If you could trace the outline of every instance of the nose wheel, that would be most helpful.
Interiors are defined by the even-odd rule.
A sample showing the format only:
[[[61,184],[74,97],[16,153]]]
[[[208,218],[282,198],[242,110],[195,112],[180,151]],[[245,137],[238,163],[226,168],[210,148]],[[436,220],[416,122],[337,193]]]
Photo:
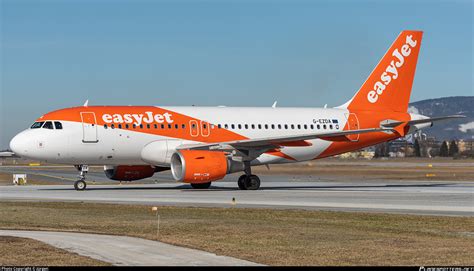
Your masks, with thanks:
[[[77,180],[74,184],[74,188],[78,191],[80,191],[85,190],[87,185],[85,181],[83,180]]]
[[[86,165],[77,165],[75,166],[80,172],[80,173],[78,177],[79,179],[74,183],[74,187],[77,191],[81,191],[85,190],[87,185],[85,181],[86,177],[86,173],[88,172],[88,166]]]

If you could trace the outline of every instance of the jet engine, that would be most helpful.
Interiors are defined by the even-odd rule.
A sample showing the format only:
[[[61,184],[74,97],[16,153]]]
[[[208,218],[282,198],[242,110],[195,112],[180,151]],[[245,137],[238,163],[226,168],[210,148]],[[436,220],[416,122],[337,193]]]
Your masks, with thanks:
[[[148,165],[130,165],[108,166],[104,166],[104,171],[106,175],[109,179],[120,181],[133,181],[142,179],[147,178],[153,176],[155,172],[163,171],[170,169],[163,167],[156,167]]]
[[[225,153],[221,151],[191,150],[180,150],[171,155],[171,168],[172,174],[175,180],[187,183],[192,183],[196,184],[201,183],[206,183],[224,178],[226,174],[241,171],[245,168],[242,162],[234,161],[227,157]]]

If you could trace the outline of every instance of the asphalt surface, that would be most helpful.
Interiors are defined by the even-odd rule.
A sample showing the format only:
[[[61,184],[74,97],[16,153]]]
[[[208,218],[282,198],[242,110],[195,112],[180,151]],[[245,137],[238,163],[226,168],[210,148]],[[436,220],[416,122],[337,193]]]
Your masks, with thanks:
[[[384,180],[328,181],[321,181],[316,177],[306,176],[260,175],[262,182],[261,189],[257,191],[239,191],[235,180],[238,176],[234,174],[226,177],[223,181],[214,182],[210,189],[198,190],[192,189],[189,185],[173,182],[168,174],[158,174],[144,184],[128,183],[120,185],[118,183],[105,185],[99,183],[108,181],[101,172],[88,175],[96,181],[96,186],[89,183],[86,191],[75,191],[72,185],[72,181],[65,180],[58,180],[58,185],[0,186],[0,200],[61,201],[77,201],[156,205],[199,206],[214,207],[251,208],[256,207],[263,208],[355,211],[439,215],[474,216],[474,182],[462,181],[388,181]],[[71,180],[75,178],[74,172],[65,173],[56,170],[47,173],[53,179],[58,175],[70,174]]]
[[[170,245],[161,242],[132,237],[68,232],[32,231],[8,230],[0,230],[0,236],[12,236],[35,239],[53,246],[72,252],[116,265],[149,266],[243,266],[259,265],[255,263],[226,256],[219,256],[212,253]]]

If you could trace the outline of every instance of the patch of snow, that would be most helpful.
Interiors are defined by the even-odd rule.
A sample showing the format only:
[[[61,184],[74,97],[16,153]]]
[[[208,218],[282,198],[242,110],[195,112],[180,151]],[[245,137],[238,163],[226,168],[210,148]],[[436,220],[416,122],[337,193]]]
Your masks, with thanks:
[[[474,121],[472,122],[467,123],[463,124],[460,124],[459,126],[459,130],[462,132],[467,133],[469,129],[470,130],[474,130]]]
[[[407,109],[408,113],[419,114],[420,114],[418,109],[417,108],[413,106],[409,106],[408,111]]]

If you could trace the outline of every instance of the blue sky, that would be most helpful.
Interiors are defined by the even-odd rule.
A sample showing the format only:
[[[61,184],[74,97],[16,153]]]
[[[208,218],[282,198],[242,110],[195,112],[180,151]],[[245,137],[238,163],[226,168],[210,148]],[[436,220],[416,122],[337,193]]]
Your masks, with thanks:
[[[473,94],[473,1],[220,1],[45,1],[1,0],[0,4],[1,14],[1,35],[0,148],[7,147],[11,136],[30,125],[41,114],[60,108],[80,105],[88,98],[91,105],[105,104],[122,105],[192,105],[269,106],[277,99],[279,106],[337,106],[349,99],[363,82],[400,31],[406,29],[417,29],[425,31],[411,100]]]

